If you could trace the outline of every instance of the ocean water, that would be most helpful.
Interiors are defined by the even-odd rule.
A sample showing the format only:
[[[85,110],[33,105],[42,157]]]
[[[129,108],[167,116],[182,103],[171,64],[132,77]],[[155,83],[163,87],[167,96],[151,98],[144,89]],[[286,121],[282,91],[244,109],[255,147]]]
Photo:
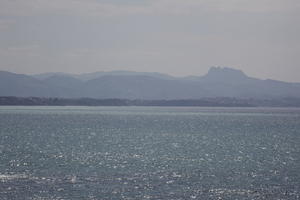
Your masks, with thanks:
[[[300,109],[290,108],[212,108],[187,107],[0,107],[0,200],[85,200],[126,199],[130,200],[155,199],[230,199],[300,199]]]

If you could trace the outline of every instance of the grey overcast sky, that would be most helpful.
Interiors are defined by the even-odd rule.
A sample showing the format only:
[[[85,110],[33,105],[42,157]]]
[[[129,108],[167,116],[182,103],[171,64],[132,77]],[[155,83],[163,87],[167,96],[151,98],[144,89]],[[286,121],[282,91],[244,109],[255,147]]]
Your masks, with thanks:
[[[161,72],[177,76],[196,75],[204,75],[211,66],[225,66],[243,70],[248,75],[264,79],[269,78],[300,83],[300,0],[0,0],[0,70],[29,74],[47,72],[63,72],[78,73],[100,71],[123,70]]]

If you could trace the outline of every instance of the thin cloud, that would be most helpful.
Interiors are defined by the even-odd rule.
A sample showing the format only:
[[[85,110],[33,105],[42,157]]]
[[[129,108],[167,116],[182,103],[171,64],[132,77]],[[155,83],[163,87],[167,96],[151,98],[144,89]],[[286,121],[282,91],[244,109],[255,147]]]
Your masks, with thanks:
[[[93,0],[13,0],[2,0],[0,4],[0,15],[5,16],[22,16],[49,15],[57,14],[58,15],[64,15],[93,17],[110,17],[132,15],[175,15],[196,14],[200,11],[236,12],[276,12],[295,11],[300,10],[300,0],[183,0],[158,0],[146,1],[149,3],[143,4],[138,3],[134,4],[130,4],[110,3]]]
[[[60,15],[83,16],[98,16],[107,17],[124,15],[133,14],[145,13],[145,8],[141,6],[131,5],[123,5],[107,3],[98,2],[94,0],[25,0],[13,0],[15,1],[7,0],[2,0],[0,4],[0,15],[5,16],[24,16],[47,15]]]
[[[16,21],[11,19],[0,19],[0,31],[4,31],[9,30],[12,26],[16,24]]]

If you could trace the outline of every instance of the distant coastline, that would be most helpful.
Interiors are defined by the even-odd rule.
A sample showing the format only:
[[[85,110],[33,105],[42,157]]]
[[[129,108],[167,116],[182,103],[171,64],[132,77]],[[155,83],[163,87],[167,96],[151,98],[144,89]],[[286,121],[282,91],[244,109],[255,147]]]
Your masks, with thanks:
[[[57,103],[62,104],[66,103],[73,104],[78,101],[82,104],[86,104],[90,102],[97,104],[107,103],[106,99],[118,99],[117,102],[123,105],[141,104],[176,105],[195,105],[204,106],[208,105],[217,106],[229,106],[234,105],[243,106],[267,104],[273,106],[281,105],[288,106],[298,104],[300,97],[300,83],[291,83],[268,79],[263,80],[247,76],[243,71],[225,67],[211,67],[205,76],[173,77],[165,74],[145,72],[118,71],[106,72],[98,72],[78,75],[61,73],[50,73],[35,75],[16,74],[10,72],[0,71],[0,96],[5,97],[38,97],[42,99],[38,100],[23,100],[29,103],[45,104],[54,104],[53,99],[60,98]],[[105,100],[99,102],[90,99]],[[143,101],[133,101],[133,99],[138,99]],[[50,99],[43,99],[43,97],[49,97]],[[165,98],[168,102],[163,101]]]
[[[0,105],[5,106],[184,106],[215,107],[258,107],[262,106],[273,107],[300,107],[300,98],[292,98],[270,99],[244,99],[225,97],[206,98],[196,99],[181,99],[159,100],[125,99],[112,98],[108,99],[82,98],[74,98],[32,97],[0,96]]]

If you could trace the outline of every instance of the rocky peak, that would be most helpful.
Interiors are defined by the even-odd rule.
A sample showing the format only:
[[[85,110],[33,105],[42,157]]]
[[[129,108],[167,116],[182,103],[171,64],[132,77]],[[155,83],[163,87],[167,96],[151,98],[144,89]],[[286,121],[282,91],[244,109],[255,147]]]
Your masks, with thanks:
[[[237,80],[246,79],[248,78],[247,75],[245,75],[243,71],[231,68],[225,67],[211,67],[208,72],[204,77],[205,78],[211,80]]]

